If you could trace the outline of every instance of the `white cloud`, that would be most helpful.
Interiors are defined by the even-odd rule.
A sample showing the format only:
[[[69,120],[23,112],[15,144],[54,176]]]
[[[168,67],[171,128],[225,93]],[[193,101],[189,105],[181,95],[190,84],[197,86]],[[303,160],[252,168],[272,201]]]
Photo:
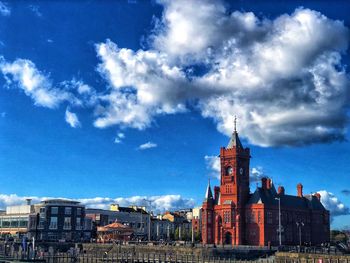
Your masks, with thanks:
[[[220,158],[217,156],[210,156],[206,155],[204,157],[206,164],[207,169],[210,171],[210,176],[215,178],[219,180],[220,180]]]
[[[138,147],[138,149],[143,150],[149,149],[152,148],[156,148],[158,145],[155,143],[149,141],[149,142],[142,144]]]
[[[111,88],[106,95],[99,97],[101,104],[97,106],[95,126],[103,128],[114,124],[141,129],[150,126],[157,115],[184,112],[188,103],[194,103],[203,116],[211,118],[215,121],[220,132],[230,135],[233,129],[232,115],[237,115],[239,119],[239,132],[253,144],[264,146],[299,145],[340,140],[344,138],[347,119],[346,112],[349,106],[349,77],[341,60],[348,47],[349,33],[343,22],[329,19],[320,13],[309,9],[299,8],[291,14],[284,14],[273,20],[257,18],[254,13],[237,11],[230,13],[221,1],[206,1],[163,0],[164,12],[149,38],[149,49],[136,51],[119,47],[110,40],[96,45],[97,54],[101,61],[97,70],[108,82]]]
[[[109,208],[110,204],[115,203],[121,206],[128,206],[132,205],[145,206],[149,209],[149,204],[151,207],[151,211],[162,212],[169,210],[174,210],[184,208],[189,208],[194,207],[195,203],[193,199],[189,198],[184,198],[179,195],[165,195],[161,196],[136,196],[124,198],[121,197],[117,198],[102,198],[100,197],[88,199],[77,199],[88,207],[97,207],[107,209]],[[145,200],[147,200],[152,201],[150,203]]]
[[[321,202],[325,207],[326,209],[330,211],[330,214],[332,217],[342,215],[346,215],[350,214],[350,210],[348,206],[347,206],[343,203],[332,193],[325,190],[318,191],[318,192],[321,196]]]
[[[1,2],[0,0],[0,14],[3,16],[9,16],[11,14],[11,10],[7,3]]]
[[[76,98],[70,93],[64,90],[57,88],[53,87],[50,79],[37,69],[34,63],[29,60],[22,59],[18,59],[11,63],[6,62],[3,58],[0,58],[0,69],[4,75],[7,83],[8,87],[17,87],[23,90],[25,94],[33,99],[35,105],[41,106],[49,108],[56,108],[60,103],[64,101],[68,101],[72,103],[77,103]]]
[[[35,5],[29,5],[29,9],[38,17],[42,17],[42,13],[40,11],[39,6]]]
[[[114,141],[114,143],[118,144],[122,142],[122,141],[125,137],[125,134],[121,132],[119,132],[115,138]]]
[[[262,167],[258,166],[259,167],[254,167],[251,169],[250,176],[250,183],[256,183],[260,182],[262,178],[266,176],[266,174],[264,172]]]
[[[81,126],[81,124],[76,114],[72,112],[70,112],[68,108],[67,108],[65,112],[65,119],[68,124],[73,128],[76,128]]]
[[[103,110],[98,112],[98,117],[94,123],[96,127],[102,128],[116,124],[141,129],[148,127],[152,121],[152,117],[161,114],[170,114],[185,111],[184,100],[179,98],[178,89],[178,85],[184,84],[181,89],[185,89],[186,80],[185,75],[177,66],[169,66],[165,56],[153,51],[144,51],[140,50],[136,52],[129,49],[120,48],[114,43],[107,39],[106,43],[101,43],[96,46],[97,53],[102,62],[98,67],[99,73],[107,79],[112,88],[109,94],[100,97],[101,102],[108,105]]]
[[[118,204],[121,206],[128,206],[132,205],[145,206],[155,212],[160,213],[169,210],[173,210],[185,208],[190,208],[194,207],[195,203],[194,199],[189,198],[185,198],[180,195],[162,195],[160,196],[139,196],[111,198],[107,197],[100,197],[77,199],[75,200],[79,201],[87,207],[92,208],[109,209],[111,204]],[[25,204],[27,198],[32,199],[32,203],[37,203],[41,201],[46,199],[50,199],[52,197],[41,197],[33,196],[29,197],[23,196],[19,196],[15,194],[8,195],[0,194],[0,209],[6,209],[6,206],[14,205],[18,205]],[[149,202],[145,201],[146,200],[151,201],[151,207],[149,207]]]

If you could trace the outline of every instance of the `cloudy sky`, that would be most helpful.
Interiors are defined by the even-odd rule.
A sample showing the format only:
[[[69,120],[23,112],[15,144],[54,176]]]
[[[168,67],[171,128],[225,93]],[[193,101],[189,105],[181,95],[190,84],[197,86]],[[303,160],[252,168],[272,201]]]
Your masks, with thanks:
[[[349,69],[349,20],[350,4],[345,1],[335,1],[330,8],[326,1],[234,1],[205,1],[166,0],[152,1],[109,1],[14,1],[0,1],[0,207],[21,202],[26,195],[39,200],[45,197],[62,197],[78,199],[90,206],[106,207],[111,201],[125,205],[142,202],[146,198],[152,201],[152,209],[162,210],[188,207],[201,204],[208,178],[217,184],[218,156],[220,147],[226,145],[233,128],[233,116],[237,115],[239,133],[244,145],[251,148],[251,191],[255,189],[260,178],[265,175],[272,177],[275,185],[283,185],[288,193],[296,194],[296,183],[303,182],[305,193],[321,192],[322,201],[333,214],[333,226],[338,228],[350,225],[349,207],[350,203],[349,124],[350,86]]]

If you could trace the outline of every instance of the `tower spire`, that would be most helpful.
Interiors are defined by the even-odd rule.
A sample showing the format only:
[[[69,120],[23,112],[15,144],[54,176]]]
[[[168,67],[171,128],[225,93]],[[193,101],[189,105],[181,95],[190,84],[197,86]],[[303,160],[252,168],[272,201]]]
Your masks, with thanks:
[[[243,147],[238,136],[237,129],[237,118],[235,114],[234,117],[234,130],[231,136],[228,146],[226,148],[228,149],[233,147],[243,149]]]
[[[212,200],[213,198],[213,197],[210,185],[210,178],[208,178],[208,184],[205,196],[205,200]]]

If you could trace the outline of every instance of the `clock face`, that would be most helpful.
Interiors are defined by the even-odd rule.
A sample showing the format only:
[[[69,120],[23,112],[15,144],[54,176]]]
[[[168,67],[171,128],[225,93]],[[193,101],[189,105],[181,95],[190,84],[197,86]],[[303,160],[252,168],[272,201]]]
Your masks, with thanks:
[[[226,171],[226,172],[227,175],[231,175],[233,172],[233,168],[232,167],[228,167]]]
[[[243,173],[243,168],[241,167],[239,171],[242,176]]]

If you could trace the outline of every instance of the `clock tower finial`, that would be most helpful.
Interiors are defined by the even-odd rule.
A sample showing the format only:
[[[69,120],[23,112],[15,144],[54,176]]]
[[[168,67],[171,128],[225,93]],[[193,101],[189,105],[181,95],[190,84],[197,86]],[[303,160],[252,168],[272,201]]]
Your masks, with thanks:
[[[237,130],[237,128],[236,130],[237,126],[237,118],[235,114],[234,117],[234,131],[236,134]]]

